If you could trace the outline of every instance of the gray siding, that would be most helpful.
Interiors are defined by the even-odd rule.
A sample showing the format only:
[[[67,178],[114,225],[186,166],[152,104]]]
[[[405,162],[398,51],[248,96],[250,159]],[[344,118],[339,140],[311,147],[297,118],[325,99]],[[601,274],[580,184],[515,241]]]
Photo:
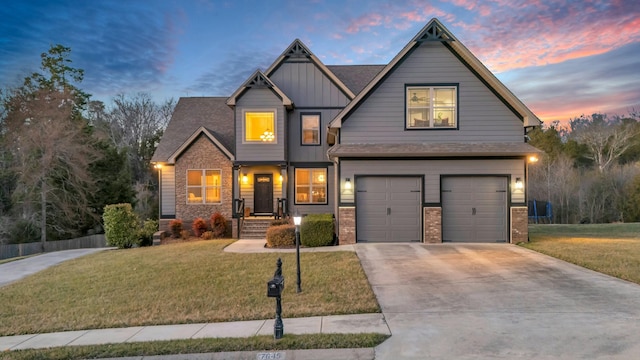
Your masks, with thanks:
[[[288,128],[288,138],[289,160],[295,162],[328,161],[327,154],[329,147],[326,141],[326,131],[328,124],[340,110],[338,109],[320,109],[316,110],[310,109],[296,110],[289,113]],[[320,113],[321,124],[320,125],[320,145],[301,145],[301,114],[305,113]]]
[[[524,159],[504,160],[452,160],[341,160],[340,189],[344,188],[344,182],[346,178],[350,178],[353,185],[351,194],[341,190],[341,203],[353,203],[357,184],[354,180],[355,175],[424,175],[425,180],[424,197],[424,203],[440,203],[440,175],[511,175],[511,203],[524,203],[524,190],[515,190],[515,182],[518,177],[524,180],[525,163]]]
[[[434,42],[424,42],[400,64],[398,68],[343,122],[341,133],[341,143],[396,143],[421,142],[523,142],[523,122],[499,100],[489,89],[442,44]],[[458,83],[458,114],[459,130],[405,130],[405,84],[445,84]]]
[[[286,140],[287,136],[285,126],[285,121],[286,111],[282,105],[282,101],[270,89],[250,89],[238,100],[235,111],[236,127],[236,161],[285,161],[285,156]],[[276,114],[276,127],[275,131],[276,141],[273,143],[244,143],[244,111],[264,111],[266,110],[275,110]]]
[[[161,216],[175,216],[176,202],[175,175],[175,167],[166,165],[161,168],[161,191],[162,195],[161,204],[162,211]]]
[[[326,204],[304,205],[306,204],[296,205],[295,202],[295,167],[290,165],[288,175],[289,183],[288,192],[289,190],[288,199],[291,214],[294,214],[297,209],[300,214],[323,213],[334,213],[334,194],[335,188],[334,184],[335,174],[335,166],[327,166],[327,199],[328,203]],[[305,168],[307,167],[301,166],[299,168]]]
[[[348,103],[348,99],[341,90],[334,85],[328,77],[324,74],[312,62],[285,62],[270,76],[270,80],[274,82],[294,103],[298,107],[332,107],[339,106],[344,107]]]

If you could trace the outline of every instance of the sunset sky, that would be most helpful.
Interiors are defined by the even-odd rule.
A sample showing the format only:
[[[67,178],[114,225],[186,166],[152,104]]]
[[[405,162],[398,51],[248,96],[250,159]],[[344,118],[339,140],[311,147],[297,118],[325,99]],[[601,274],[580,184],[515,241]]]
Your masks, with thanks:
[[[112,97],[119,93],[148,92],[158,101],[185,96],[229,96],[257,69],[265,69],[298,37],[327,65],[388,63],[431,18],[436,17],[535,113],[546,122],[568,119],[597,112],[623,116],[634,110],[640,112],[640,0],[593,1],[589,0],[558,1],[536,0],[367,1],[327,0],[302,1],[132,0],[123,1],[23,0],[5,2],[0,8],[0,87],[17,86],[28,73],[39,70],[40,54],[56,43],[72,48],[72,65],[85,70],[85,79],[80,87],[108,105]]]

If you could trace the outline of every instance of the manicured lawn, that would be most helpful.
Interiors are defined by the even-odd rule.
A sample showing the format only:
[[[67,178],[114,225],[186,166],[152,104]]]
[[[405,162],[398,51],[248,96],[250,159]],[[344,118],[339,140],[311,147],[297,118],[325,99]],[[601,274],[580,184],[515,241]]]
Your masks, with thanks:
[[[0,353],[0,359],[25,360],[39,359],[64,360],[115,357],[125,357],[179,354],[188,354],[233,351],[271,351],[301,349],[328,349],[374,347],[386,340],[389,335],[377,334],[331,334],[291,335],[285,334],[282,339],[274,340],[272,336],[259,336],[248,338],[198,339],[105,345],[87,346],[75,346],[38,350],[25,350]]]
[[[9,335],[85,329],[183,323],[217,322],[274,318],[275,300],[266,296],[266,283],[273,275],[277,258],[282,257],[285,288],[283,295],[283,317],[297,317],[336,314],[379,312],[379,307],[356,255],[350,252],[301,253],[302,293],[295,293],[295,253],[234,254],[222,251],[232,240],[210,240],[135,249],[106,251],[63,263],[23,280],[0,289],[0,335]]]
[[[521,246],[576,264],[603,273],[640,284],[640,223],[627,223],[625,224],[591,224],[569,225],[529,225],[530,242]]]

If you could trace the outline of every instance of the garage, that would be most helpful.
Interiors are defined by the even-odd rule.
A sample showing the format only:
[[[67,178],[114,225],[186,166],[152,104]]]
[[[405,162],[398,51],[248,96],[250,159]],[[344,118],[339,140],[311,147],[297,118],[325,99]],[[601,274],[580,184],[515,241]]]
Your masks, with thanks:
[[[494,176],[456,176],[454,177],[443,177],[441,190],[443,238],[444,242],[507,242],[507,177]]]
[[[422,229],[421,217],[422,201],[422,177],[380,177],[368,176],[366,177],[358,177],[356,181],[356,234],[357,242],[419,242],[423,239],[421,235]]]

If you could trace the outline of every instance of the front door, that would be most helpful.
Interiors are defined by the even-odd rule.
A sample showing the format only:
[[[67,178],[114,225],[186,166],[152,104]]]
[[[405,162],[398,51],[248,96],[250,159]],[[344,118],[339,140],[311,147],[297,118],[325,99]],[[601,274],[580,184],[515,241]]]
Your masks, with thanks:
[[[254,174],[254,214],[273,214],[273,184],[272,182],[273,178],[272,174]]]

